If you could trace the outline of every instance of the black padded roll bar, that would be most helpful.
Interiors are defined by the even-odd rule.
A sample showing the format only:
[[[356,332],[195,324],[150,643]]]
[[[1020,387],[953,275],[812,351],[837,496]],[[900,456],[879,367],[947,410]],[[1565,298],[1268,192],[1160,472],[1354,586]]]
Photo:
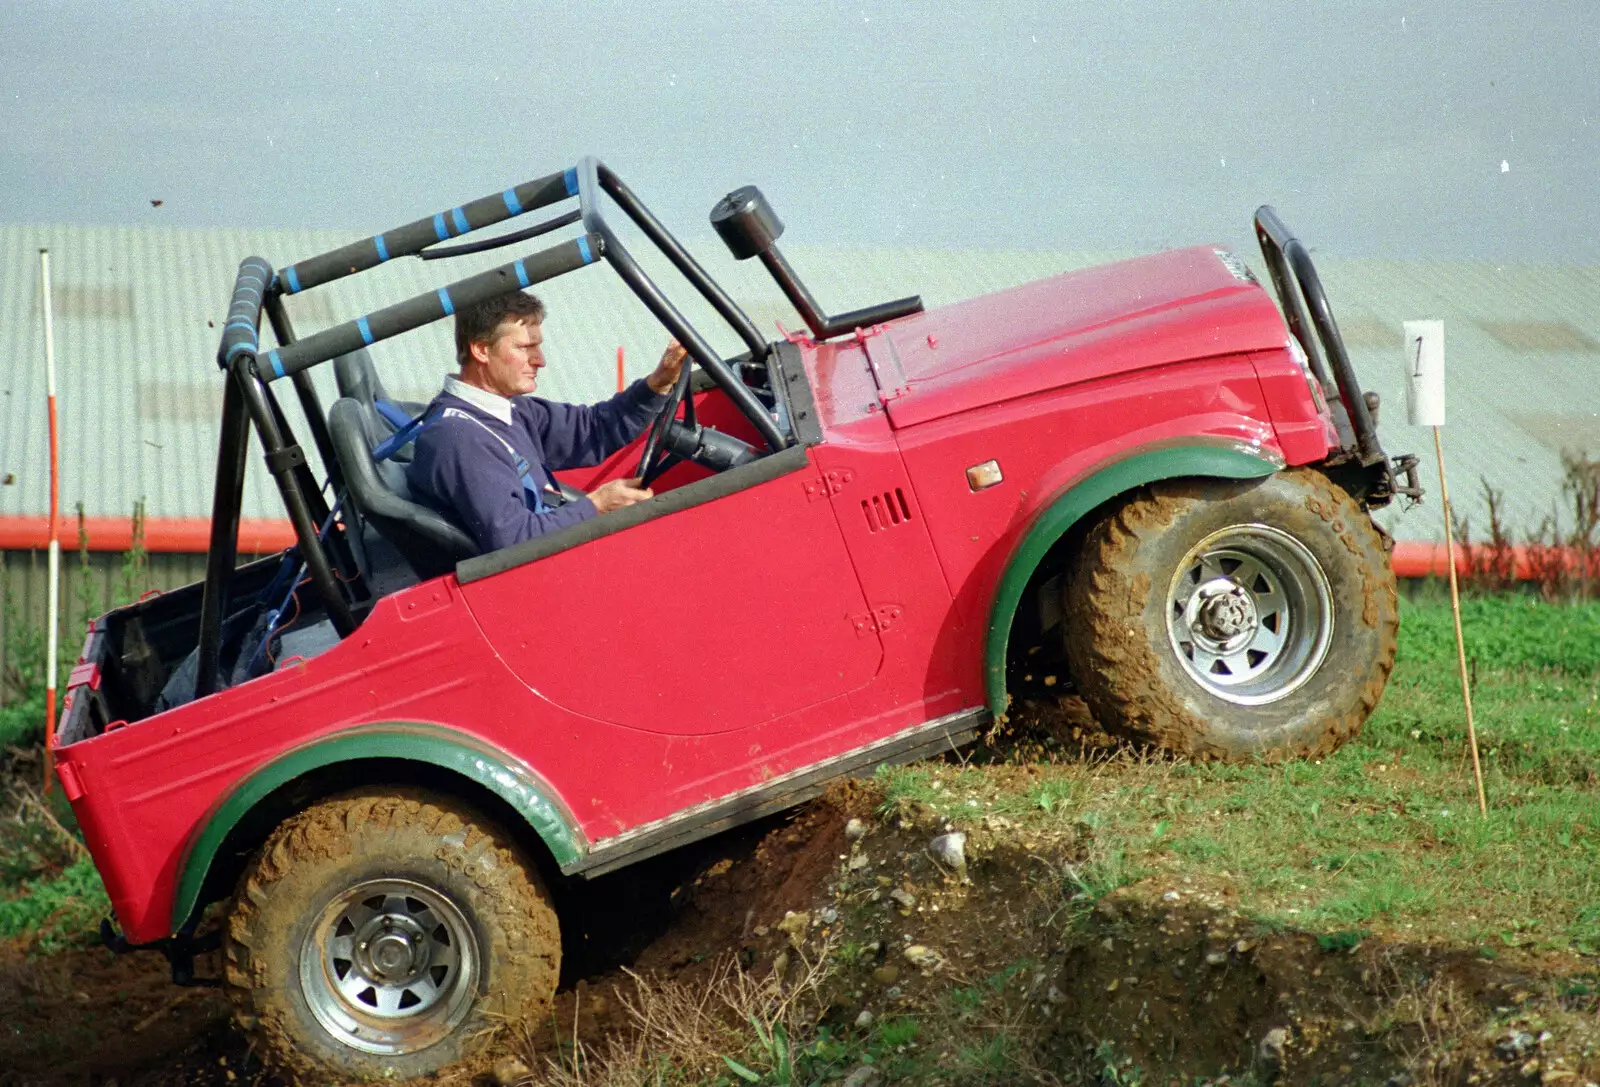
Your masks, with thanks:
[[[240,263],[217,356],[218,368],[227,369],[236,355],[245,350],[255,355],[258,350],[258,332],[263,302],[274,274],[271,265],[262,258],[252,256]]]
[[[1263,205],[1255,215],[1255,231],[1281,303],[1289,329],[1306,352],[1314,375],[1326,390],[1328,375],[1324,362],[1324,351],[1337,386],[1338,398],[1354,436],[1355,450],[1346,449],[1365,466],[1388,462],[1380,446],[1372,418],[1308,250],[1286,227],[1271,206]],[[1307,328],[1306,306],[1316,335],[1312,336]],[[1341,427],[1341,440],[1349,439]]]
[[[575,170],[569,169],[476,200],[392,230],[283,268],[278,279],[283,291],[292,294],[363,271],[394,258],[415,254],[431,245],[563,200],[578,193]]]
[[[343,473],[332,444],[325,413],[309,373],[295,373],[292,380],[304,414],[335,494],[344,490]],[[279,346],[292,343],[296,340],[292,323],[279,293],[269,291],[264,309]]]
[[[233,363],[240,354],[253,361],[258,351],[258,329],[264,298],[274,275],[271,265],[262,258],[252,256],[240,263],[216,360],[225,373],[223,412],[214,489],[210,542],[203,586],[198,642],[198,669],[195,698],[204,697],[214,691],[220,650],[222,620],[228,610],[230,585],[237,556],[237,543],[247,459],[249,424],[242,388],[234,375]]]
[[[451,315],[458,309],[547,280],[590,264],[604,253],[604,243],[598,235],[588,234],[505,265],[483,272],[262,354],[262,376],[268,381],[294,374],[331,359]]]
[[[295,530],[302,559],[336,631],[341,638],[353,633],[356,624],[347,600],[322,545],[319,526],[295,470],[305,462],[304,454],[298,445],[285,443],[275,413],[256,370],[254,356],[242,355],[232,363],[231,371],[261,442],[265,461],[277,484]]]
[[[257,373],[259,347],[257,331],[267,289],[274,276],[270,264],[253,256],[240,264],[218,356],[227,376],[214,493],[211,533],[199,624],[196,699],[215,691],[223,622],[227,613],[240,522],[249,433],[252,423],[260,436],[266,463],[275,479],[296,532],[300,552],[336,631],[343,637],[355,629],[354,617],[320,539],[318,521],[327,512],[305,466],[304,452],[291,441],[285,441],[280,410],[264,388]],[[280,337],[293,335],[286,321],[274,330]]]

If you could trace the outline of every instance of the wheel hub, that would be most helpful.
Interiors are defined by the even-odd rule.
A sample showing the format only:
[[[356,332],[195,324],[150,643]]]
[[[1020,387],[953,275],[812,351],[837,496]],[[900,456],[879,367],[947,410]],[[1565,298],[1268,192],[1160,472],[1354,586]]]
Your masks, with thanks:
[[[426,968],[429,956],[426,935],[416,921],[409,916],[396,917],[385,915],[368,923],[357,946],[358,969],[368,977],[386,984],[403,984],[415,978]]]
[[[1256,605],[1249,593],[1229,579],[1218,579],[1201,587],[1194,597],[1197,607],[1197,614],[1190,627],[1194,632],[1221,647],[1254,634],[1259,622]]]
[[[369,880],[350,888],[329,902],[308,934],[301,956],[300,979],[306,1002],[318,1022],[341,1043],[366,1052],[396,1055],[418,1051],[448,1035],[470,1011],[481,966],[476,933],[457,906],[436,889],[411,880]]]
[[[1260,705],[1285,697],[1309,679],[1322,664],[1331,642],[1333,615],[1331,588],[1318,560],[1298,539],[1272,526],[1247,523],[1216,532],[1197,543],[1178,565],[1168,595],[1167,619],[1169,639],[1185,672],[1211,694],[1239,705]]]

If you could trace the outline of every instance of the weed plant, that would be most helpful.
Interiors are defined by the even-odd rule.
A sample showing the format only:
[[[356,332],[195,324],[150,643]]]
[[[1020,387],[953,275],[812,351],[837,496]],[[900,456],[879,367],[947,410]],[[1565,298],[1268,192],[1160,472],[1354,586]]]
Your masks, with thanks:
[[[1600,600],[1600,462],[1583,453],[1567,451],[1562,454],[1563,472],[1562,493],[1568,507],[1551,511],[1522,542],[1523,556],[1519,563],[1515,535],[1503,522],[1504,493],[1493,488],[1484,477],[1479,480],[1488,514],[1487,540],[1475,543],[1469,518],[1453,517],[1454,533],[1460,545],[1464,589],[1470,594],[1502,593],[1520,590],[1524,584],[1518,577],[1523,575],[1544,600],[1555,602]]]
[[[36,952],[48,953],[94,941],[100,920],[110,913],[108,898],[82,840],[70,807],[58,789],[45,797],[35,792],[30,783],[36,776],[37,760],[14,758],[10,782],[0,794],[0,940],[16,941]]]

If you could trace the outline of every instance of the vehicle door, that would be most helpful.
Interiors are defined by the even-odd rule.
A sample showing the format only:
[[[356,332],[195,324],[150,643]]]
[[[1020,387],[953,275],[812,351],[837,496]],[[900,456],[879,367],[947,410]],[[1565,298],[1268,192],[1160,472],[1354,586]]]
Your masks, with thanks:
[[[657,496],[657,516],[464,585],[462,591],[489,641],[513,671],[539,695],[584,717],[656,733],[688,735],[728,732],[769,722],[855,691],[873,681],[884,653],[829,502],[825,482],[808,453],[785,452],[794,469],[771,479],[772,467],[760,461]],[[736,486],[741,475],[761,480],[680,509],[687,500]],[[588,523],[596,530],[625,510]]]

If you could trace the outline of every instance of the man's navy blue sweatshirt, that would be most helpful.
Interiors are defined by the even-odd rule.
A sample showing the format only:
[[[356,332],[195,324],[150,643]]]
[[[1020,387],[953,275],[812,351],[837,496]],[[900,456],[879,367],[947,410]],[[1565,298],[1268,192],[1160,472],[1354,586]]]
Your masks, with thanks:
[[[486,553],[593,518],[598,513],[587,496],[537,513],[524,486],[516,458],[524,458],[534,482],[543,489],[552,470],[593,466],[627,444],[643,430],[666,400],[641,379],[607,401],[591,406],[564,404],[530,396],[505,398],[462,384],[452,377],[428,408],[428,420],[416,440],[415,455],[406,475],[413,497],[455,519]],[[556,500],[546,491],[546,503]]]

